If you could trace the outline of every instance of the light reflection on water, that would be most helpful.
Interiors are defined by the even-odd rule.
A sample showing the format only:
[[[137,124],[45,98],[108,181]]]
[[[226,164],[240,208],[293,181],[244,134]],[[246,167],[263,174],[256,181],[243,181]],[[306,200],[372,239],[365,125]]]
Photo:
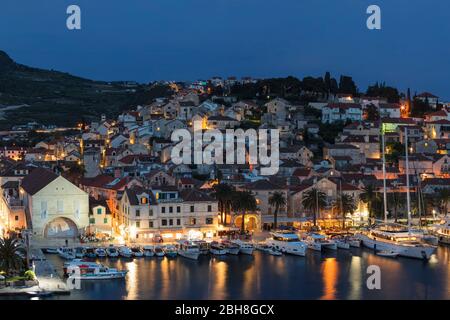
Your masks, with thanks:
[[[53,299],[214,299],[218,300],[233,299],[450,299],[450,247],[440,247],[437,255],[428,262],[403,258],[392,259],[374,255],[371,251],[363,249],[351,249],[351,251],[321,252],[308,251],[306,257],[287,256],[277,257],[258,252],[251,256],[242,255],[217,257],[201,256],[197,262],[180,257],[170,259],[166,258],[110,259],[98,260],[106,265],[120,269],[125,269],[129,271],[125,280],[83,281],[81,290],[74,290],[70,296],[53,297]],[[381,267],[382,290],[368,290],[366,286],[367,275],[366,270],[369,265],[377,265]],[[47,256],[61,270],[62,260],[54,255]]]

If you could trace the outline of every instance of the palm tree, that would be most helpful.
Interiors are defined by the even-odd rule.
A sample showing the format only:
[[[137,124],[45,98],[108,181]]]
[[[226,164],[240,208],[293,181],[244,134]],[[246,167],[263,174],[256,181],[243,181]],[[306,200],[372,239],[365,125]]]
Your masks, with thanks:
[[[376,204],[380,197],[376,190],[374,186],[370,184],[368,184],[368,185],[364,187],[363,191],[364,192],[360,194],[360,199],[362,202],[367,204],[368,209],[369,217],[372,217],[374,205]]]
[[[353,196],[348,194],[343,194],[339,197],[338,197],[334,205],[335,208],[341,213],[343,221],[343,229],[345,229],[345,220],[346,214],[352,214],[356,211],[357,207],[355,200]]]
[[[438,197],[440,205],[440,209],[442,215],[443,212],[445,216],[447,216],[448,210],[448,203],[450,200],[450,190],[445,188],[446,189],[441,189],[438,193]]]
[[[277,218],[279,210],[279,208],[285,206],[286,204],[286,199],[283,194],[284,193],[279,192],[275,192],[269,197],[268,201],[270,205],[275,207],[274,216],[274,228],[276,231],[277,227]]]
[[[4,271],[8,274],[13,274],[21,270],[24,266],[24,261],[23,257],[24,250],[22,246],[18,240],[13,238],[4,238],[0,240],[0,271]]]
[[[312,188],[312,189],[306,192],[303,196],[302,203],[303,207],[313,213],[313,223],[315,227],[317,223],[317,217],[320,213],[320,209],[324,208],[327,204],[327,198],[325,193],[316,188]]]
[[[241,211],[242,216],[241,227],[241,234],[245,233],[245,216],[248,211],[256,211],[257,207],[256,200],[254,196],[251,192],[252,191],[237,191],[233,193],[233,197],[232,206],[235,212],[237,212]]]
[[[215,189],[214,195],[218,201],[219,209],[221,216],[221,220],[222,224],[226,224],[227,213],[232,201],[233,188],[229,185],[227,184],[221,183],[214,186],[214,191]]]

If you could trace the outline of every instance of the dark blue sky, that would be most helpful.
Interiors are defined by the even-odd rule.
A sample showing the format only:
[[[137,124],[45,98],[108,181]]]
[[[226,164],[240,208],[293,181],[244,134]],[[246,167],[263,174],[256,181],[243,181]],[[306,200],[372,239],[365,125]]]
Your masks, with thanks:
[[[369,83],[381,80],[403,89],[411,87],[413,91],[430,91],[445,99],[450,99],[450,1],[446,0],[69,0],[0,0],[0,49],[5,50],[18,62],[38,67],[55,69],[99,80],[129,80],[146,81],[163,79],[174,80],[193,80],[212,76],[247,75],[258,77],[321,75],[328,70],[334,75],[351,74],[364,91]],[[66,27],[66,9],[69,4],[78,4],[82,11],[82,31],[68,31]],[[366,28],[366,7],[371,4],[378,4],[382,10],[382,31],[371,31]]]

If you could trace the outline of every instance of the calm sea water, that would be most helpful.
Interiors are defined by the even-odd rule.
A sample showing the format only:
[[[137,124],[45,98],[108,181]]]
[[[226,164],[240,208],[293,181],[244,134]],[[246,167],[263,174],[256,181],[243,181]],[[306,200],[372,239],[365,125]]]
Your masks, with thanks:
[[[436,255],[428,262],[404,258],[393,259],[376,256],[369,250],[363,249],[339,250],[335,252],[318,252],[308,251],[306,258],[287,255],[277,257],[256,251],[253,256],[242,255],[217,257],[201,256],[197,262],[180,257],[171,259],[165,258],[140,258],[132,260],[122,259],[102,259],[98,261],[106,265],[129,271],[127,277],[121,280],[83,281],[81,290],[74,290],[70,296],[53,297],[52,299],[238,299],[450,299],[450,247],[439,247]],[[378,265],[381,269],[381,290],[368,290],[366,286],[367,275],[366,271],[368,265]],[[56,267],[61,271],[63,262],[57,255],[47,255]]]

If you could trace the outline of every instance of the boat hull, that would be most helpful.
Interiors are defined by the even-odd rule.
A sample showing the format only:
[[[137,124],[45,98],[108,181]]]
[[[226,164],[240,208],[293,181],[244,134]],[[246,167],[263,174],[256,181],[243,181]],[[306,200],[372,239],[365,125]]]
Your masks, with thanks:
[[[407,246],[397,245],[392,243],[384,242],[372,239],[364,235],[359,235],[362,242],[363,246],[377,251],[391,251],[398,252],[398,255],[404,257],[420,259],[428,260],[431,256],[435,252],[436,248],[431,246]]]
[[[179,255],[185,258],[193,260],[198,260],[200,253],[201,252],[192,252],[178,251],[178,255]]]
[[[290,244],[288,246],[285,242],[281,241],[276,241],[268,238],[267,243],[269,246],[273,246],[278,250],[279,250],[283,253],[285,253],[300,256],[305,256],[306,254],[306,250],[307,246],[306,244],[302,245],[296,245],[294,246]]]

